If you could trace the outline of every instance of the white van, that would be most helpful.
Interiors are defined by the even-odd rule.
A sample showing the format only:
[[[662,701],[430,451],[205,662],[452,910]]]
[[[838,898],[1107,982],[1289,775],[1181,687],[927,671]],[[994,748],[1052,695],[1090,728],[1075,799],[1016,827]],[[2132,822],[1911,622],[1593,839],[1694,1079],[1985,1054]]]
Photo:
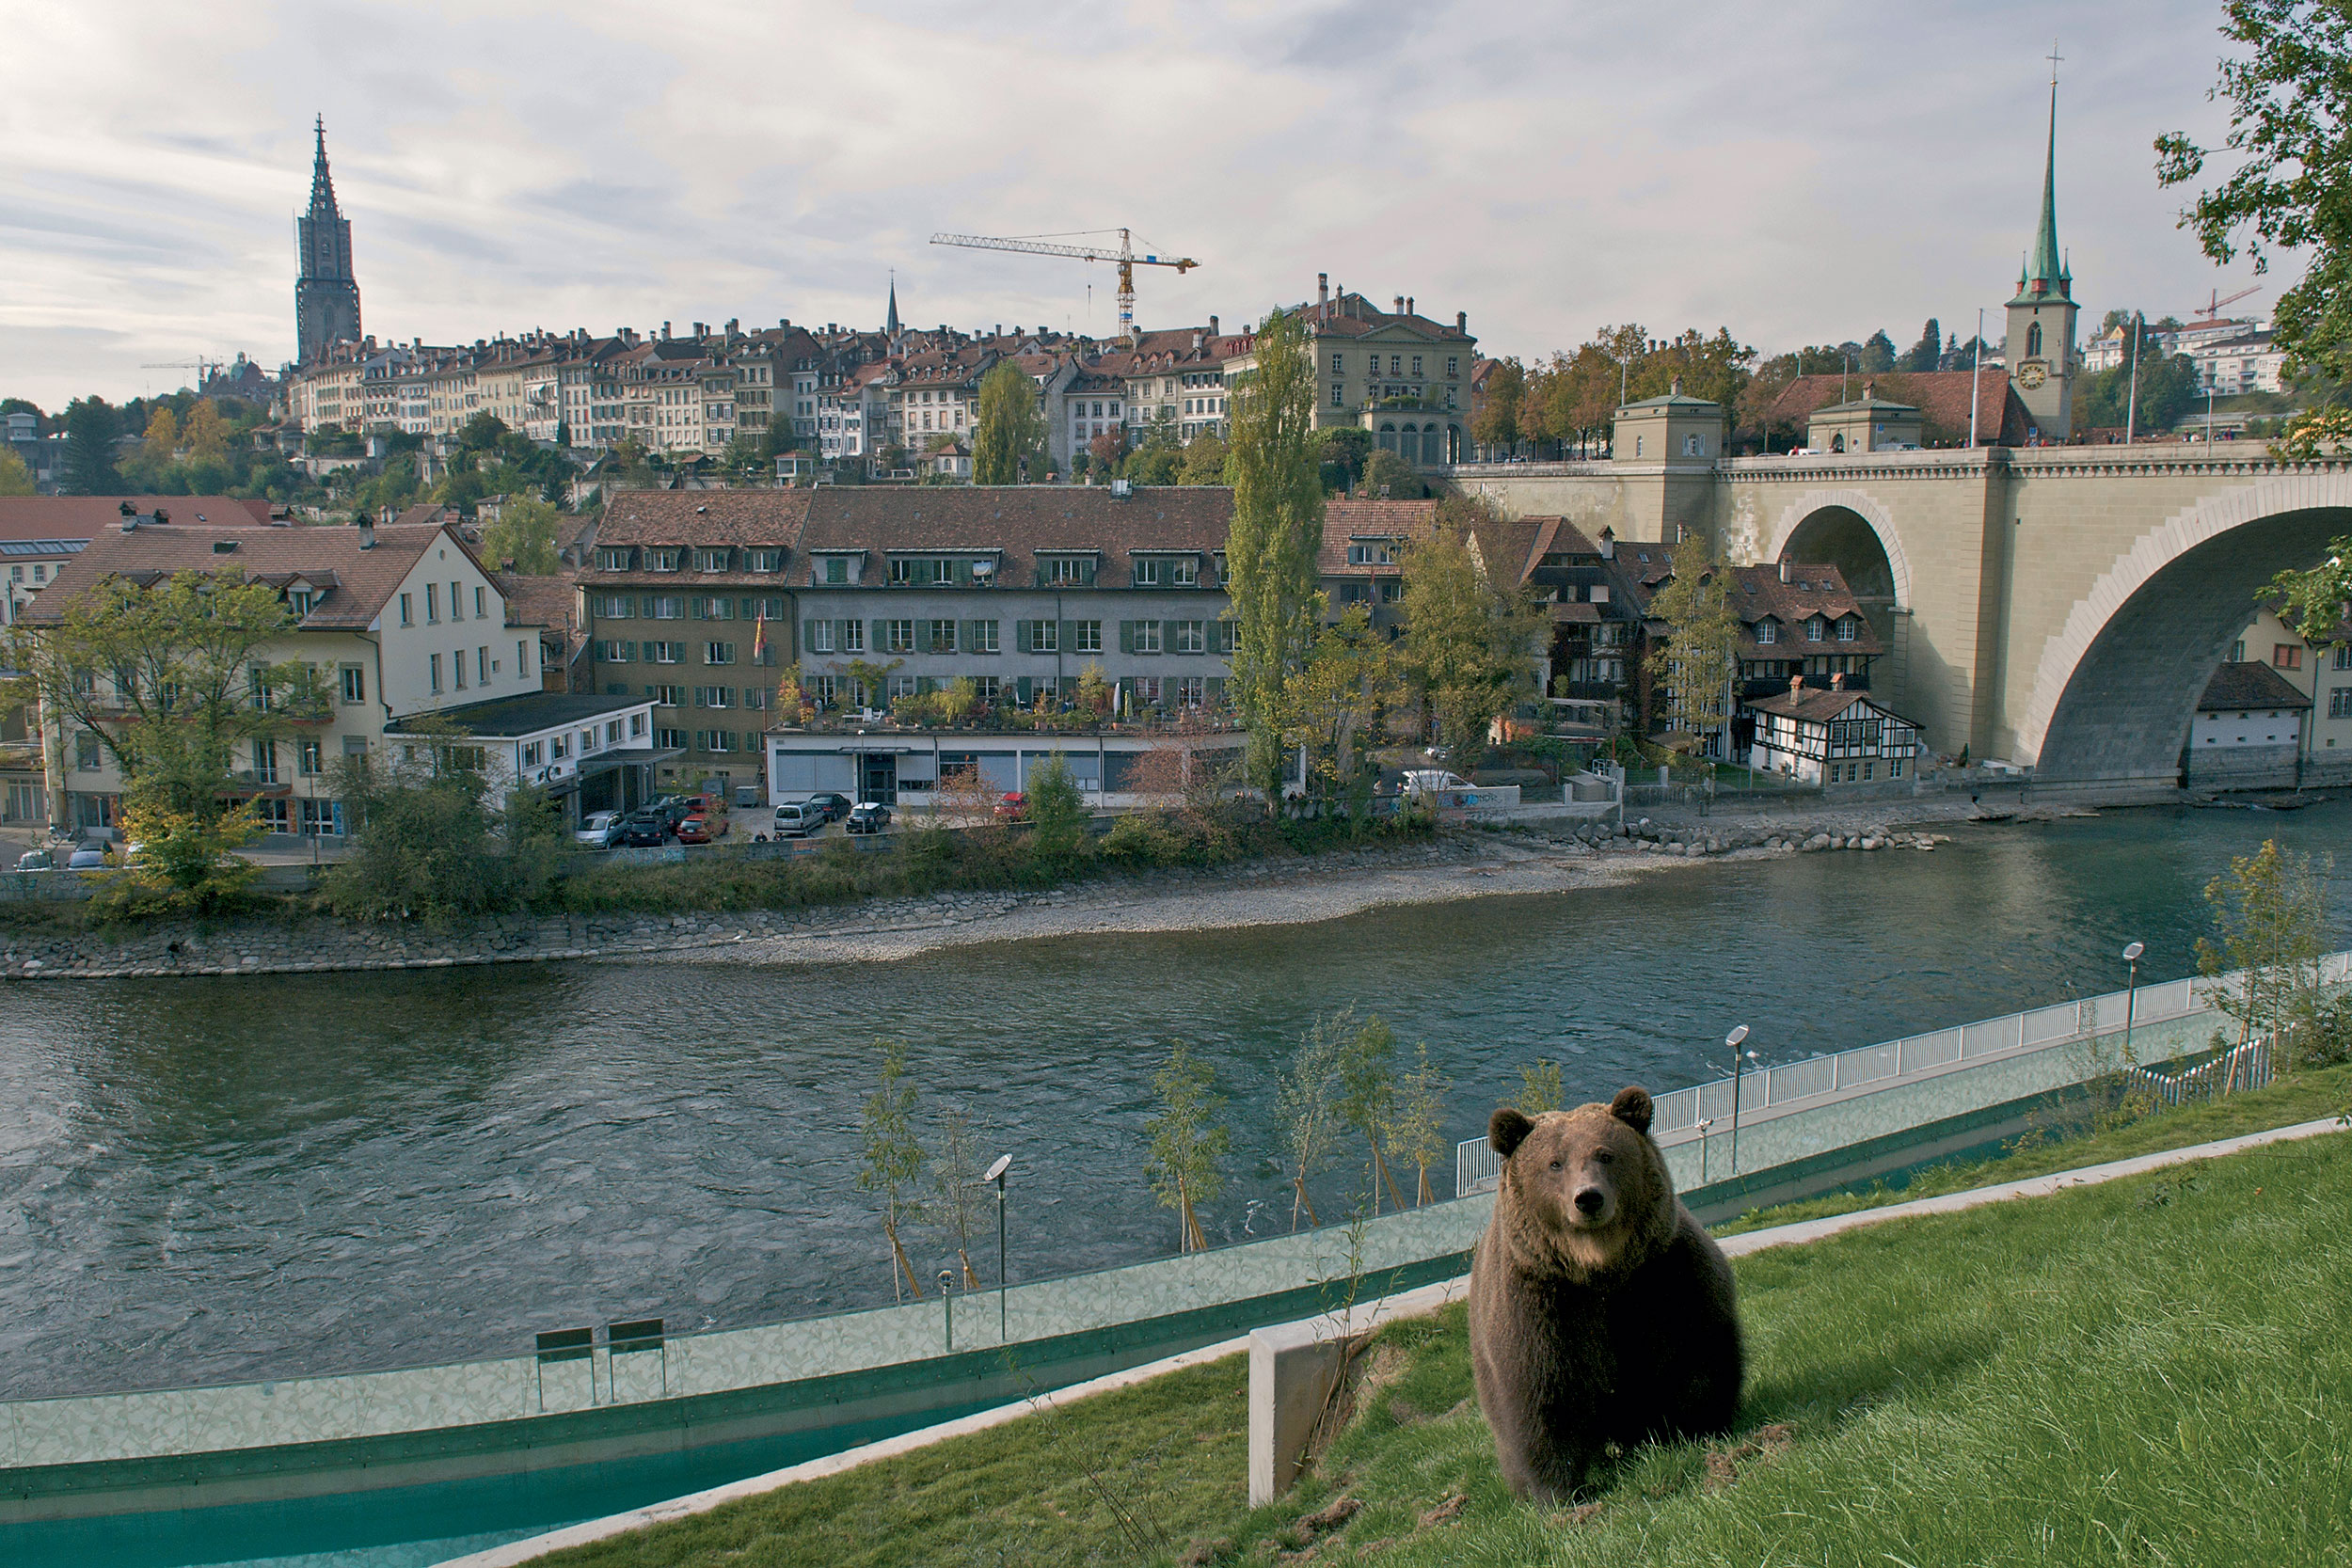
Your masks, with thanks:
[[[806,837],[820,828],[829,818],[824,807],[809,802],[787,802],[774,808],[774,835],[778,838]]]

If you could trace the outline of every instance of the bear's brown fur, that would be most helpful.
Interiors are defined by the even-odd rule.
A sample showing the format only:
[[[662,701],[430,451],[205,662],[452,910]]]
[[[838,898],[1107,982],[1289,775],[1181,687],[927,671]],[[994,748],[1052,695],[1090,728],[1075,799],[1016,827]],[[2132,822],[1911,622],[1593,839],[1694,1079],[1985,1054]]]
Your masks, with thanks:
[[[1728,1431],[1739,1404],[1744,1367],[1733,1276],[1722,1251],[1677,1197],[1661,1152],[1648,1135],[1653,1103],[1645,1089],[1629,1085],[1612,1101],[1532,1117],[1506,1106],[1490,1117],[1489,1139],[1503,1162],[1496,1208],[1475,1254],[1468,1307],[1477,1400],[1494,1435],[1501,1470],[1517,1495],[1555,1501],[1582,1484],[1606,1446]]]

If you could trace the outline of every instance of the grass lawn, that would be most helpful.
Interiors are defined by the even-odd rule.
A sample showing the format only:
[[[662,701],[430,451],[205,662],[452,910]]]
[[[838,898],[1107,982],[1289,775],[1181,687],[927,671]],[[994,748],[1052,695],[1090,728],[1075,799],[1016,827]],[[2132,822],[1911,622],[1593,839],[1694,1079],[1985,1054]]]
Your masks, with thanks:
[[[2352,1564],[2352,1135],[2273,1147],[2058,1196],[1890,1224],[1738,1261],[1753,1368],[1740,1430],[1727,1441],[1636,1450],[1576,1510],[1516,1504],[1502,1485],[1471,1394],[1463,1311],[1391,1325],[1375,1339],[1353,1418],[1290,1498],[1254,1513],[1244,1507],[1246,1368],[1240,1358],[548,1560],[608,1568],[699,1565],[1278,1562],[1420,1564]],[[2088,1140],[2068,1147],[2077,1161],[2118,1156]],[[2198,1138],[2233,1130],[2197,1121]]]

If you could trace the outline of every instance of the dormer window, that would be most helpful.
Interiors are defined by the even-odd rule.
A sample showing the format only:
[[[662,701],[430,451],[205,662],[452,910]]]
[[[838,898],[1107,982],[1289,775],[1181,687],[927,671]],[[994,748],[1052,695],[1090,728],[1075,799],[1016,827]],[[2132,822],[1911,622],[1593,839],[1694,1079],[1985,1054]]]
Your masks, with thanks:
[[[1825,617],[1815,615],[1806,621],[1806,641],[1817,642],[1824,640],[1826,629]]]
[[[1839,618],[1836,624],[1838,641],[1848,642],[1855,641],[1857,632],[1857,619],[1850,615]]]
[[[781,570],[784,552],[781,548],[753,548],[745,551],[745,566],[747,571],[755,573],[771,574]]]
[[[1137,587],[1155,587],[1161,585],[1163,563],[1156,560],[1146,559],[1136,561],[1134,564],[1134,585]]]
[[[307,616],[310,611],[318,596],[315,591],[308,588],[297,588],[288,591],[287,600],[290,610],[297,617]]]
[[[1349,545],[1347,558],[1349,565],[1393,565],[1397,559],[1397,547],[1394,540],[1354,541]]]
[[[725,547],[701,547],[696,550],[696,570],[707,573],[725,572],[730,564],[731,551]]]
[[[1198,562],[1196,558],[1185,557],[1173,560],[1169,562],[1169,578],[1171,586],[1187,587],[1197,585],[1199,578]]]
[[[646,548],[644,552],[644,569],[650,572],[674,573],[679,570],[683,551],[675,547]]]
[[[1768,616],[1755,624],[1755,640],[1760,646],[1777,642],[1777,623]]]

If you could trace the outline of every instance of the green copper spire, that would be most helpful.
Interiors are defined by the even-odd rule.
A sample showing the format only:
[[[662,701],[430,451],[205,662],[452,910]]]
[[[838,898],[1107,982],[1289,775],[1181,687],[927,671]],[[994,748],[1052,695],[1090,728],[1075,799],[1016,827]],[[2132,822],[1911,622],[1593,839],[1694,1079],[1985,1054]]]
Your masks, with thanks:
[[[2056,239],[2055,195],[2055,123],[2057,85],[2054,73],[2051,90],[2050,126],[2042,210],[2034,245],[2020,279],[2018,302],[2071,297],[2071,277]]]

